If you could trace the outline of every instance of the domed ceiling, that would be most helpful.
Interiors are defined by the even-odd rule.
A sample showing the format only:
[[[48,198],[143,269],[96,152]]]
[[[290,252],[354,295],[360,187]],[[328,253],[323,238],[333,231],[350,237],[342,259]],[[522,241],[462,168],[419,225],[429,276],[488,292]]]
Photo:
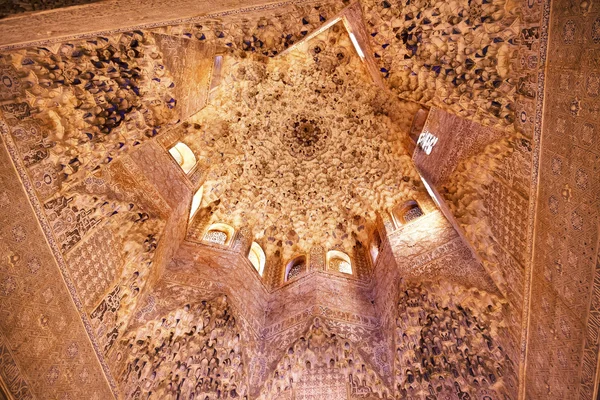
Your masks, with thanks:
[[[236,227],[249,226],[266,249],[285,248],[284,253],[308,251],[313,244],[346,249],[365,239],[368,225],[374,221],[377,213],[413,197],[424,188],[403,144],[419,106],[399,99],[373,83],[343,24],[339,22],[330,28],[283,55],[271,59],[239,52],[225,58],[223,67],[224,75],[218,90],[206,108],[193,117],[182,140],[192,149],[209,171],[204,184],[203,207],[212,206],[211,222],[226,222]]]

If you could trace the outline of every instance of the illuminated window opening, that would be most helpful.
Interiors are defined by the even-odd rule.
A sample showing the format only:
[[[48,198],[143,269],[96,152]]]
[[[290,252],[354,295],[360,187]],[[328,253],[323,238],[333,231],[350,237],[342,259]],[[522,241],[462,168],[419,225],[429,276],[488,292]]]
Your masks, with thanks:
[[[370,249],[371,259],[372,257],[373,264],[375,263],[381,250],[381,237],[379,233],[378,229],[375,229],[373,233]]]
[[[363,51],[358,42],[355,36],[352,32],[349,32],[349,34],[351,41],[354,46],[354,47],[360,58],[364,60],[365,56]]]
[[[263,275],[266,259],[265,253],[259,244],[254,241],[251,246],[248,258],[252,264],[258,272],[260,276],[264,276]]]
[[[404,225],[417,219],[424,215],[424,214],[417,202],[413,200],[411,200],[395,207],[392,213],[393,218],[395,222],[398,227]]]
[[[306,269],[306,256],[299,256],[290,261],[286,266],[286,270],[285,281],[288,281],[302,274]]]
[[[328,270],[339,272],[347,274],[352,274],[352,265],[350,257],[346,254],[342,252],[336,250],[332,250],[327,253],[327,262]]]
[[[213,69],[212,78],[211,80],[209,92],[214,92],[216,88],[220,85],[222,78],[223,55],[218,55],[214,58],[213,65]]]
[[[200,206],[202,200],[203,192],[203,187],[199,187],[201,188],[193,195],[189,218],[192,219],[195,214],[198,210]]]
[[[185,144],[181,142],[179,142],[168,151],[177,162],[178,164],[187,175],[193,168],[196,165],[197,161],[195,156],[191,149]]]
[[[423,183],[427,191],[430,196],[434,201],[437,206],[440,207],[436,193],[434,192],[426,180],[421,176],[420,175],[421,180]]]
[[[209,226],[207,231],[203,238],[205,242],[218,244],[226,246],[230,244],[233,237],[234,231],[233,227],[226,224],[221,223],[217,223]]]

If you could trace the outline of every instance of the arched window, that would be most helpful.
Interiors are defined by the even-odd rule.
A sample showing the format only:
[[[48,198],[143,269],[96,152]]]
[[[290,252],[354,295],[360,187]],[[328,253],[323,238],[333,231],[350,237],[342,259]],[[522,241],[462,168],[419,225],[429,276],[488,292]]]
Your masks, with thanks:
[[[381,250],[381,243],[382,243],[380,234],[378,229],[375,229],[373,232],[370,248],[370,252],[373,263],[375,263]]]
[[[392,214],[397,226],[403,225],[421,217],[423,213],[417,202],[413,200],[410,200],[400,205],[396,206],[393,210]]]
[[[186,144],[179,142],[168,151],[186,174],[190,172],[196,164],[196,158],[194,154],[190,148]]]
[[[201,188],[193,195],[189,218],[192,219],[194,215],[197,211],[200,206],[202,200],[203,192],[203,187],[199,187]]]
[[[265,264],[266,259],[265,254],[260,245],[256,242],[252,242],[248,258],[261,277],[263,275]]]
[[[327,252],[327,264],[328,270],[333,271],[340,272],[348,274],[352,274],[352,265],[350,257],[346,254],[342,252],[333,250]]]
[[[292,260],[287,264],[286,269],[285,281],[288,281],[298,276],[303,273],[306,269],[306,256],[298,256]]]
[[[233,227],[226,224],[221,223],[211,224],[208,229],[204,236],[203,241],[223,245],[229,245],[233,237],[234,231]]]

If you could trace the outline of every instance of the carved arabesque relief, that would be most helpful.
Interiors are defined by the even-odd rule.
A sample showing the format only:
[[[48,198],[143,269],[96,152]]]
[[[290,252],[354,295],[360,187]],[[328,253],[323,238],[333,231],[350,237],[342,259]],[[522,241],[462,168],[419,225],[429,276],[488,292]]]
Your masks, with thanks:
[[[296,253],[307,253],[316,244],[350,253],[357,241],[367,241],[366,225],[375,219],[375,212],[392,206],[424,190],[400,138],[407,134],[418,105],[398,100],[372,83],[342,24],[338,23],[285,56],[266,60],[249,55],[235,53],[224,59],[225,76],[208,106],[197,114],[183,130],[181,140],[193,150],[205,171],[203,207],[213,202],[210,223],[225,222],[237,228],[243,225],[251,226],[256,239],[265,239],[264,248],[268,258],[279,249],[284,261]]]

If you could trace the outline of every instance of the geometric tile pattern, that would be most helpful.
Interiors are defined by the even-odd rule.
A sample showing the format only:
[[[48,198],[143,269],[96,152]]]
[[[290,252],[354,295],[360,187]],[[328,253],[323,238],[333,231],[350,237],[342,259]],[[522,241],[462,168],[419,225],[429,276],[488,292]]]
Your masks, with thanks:
[[[0,340],[2,344],[0,352],[0,375],[15,398],[97,399],[101,400],[114,398],[78,312],[31,205],[4,145],[0,145],[0,225]],[[31,395],[27,395],[26,385],[27,381]]]
[[[178,103],[177,112],[183,121],[201,109],[205,104],[208,97],[208,91],[211,75],[214,56],[214,45],[196,40],[155,33],[154,37],[163,54],[166,66],[174,74],[173,79],[175,83],[174,95]]]
[[[344,376],[338,371],[327,368],[316,368],[303,375],[298,383],[298,387],[296,395],[296,400],[315,400],[320,399],[343,400],[347,400],[346,392],[347,390]]]
[[[9,392],[13,394],[20,400],[30,400],[34,399],[33,395],[27,382],[26,382],[7,345],[1,336],[0,337],[0,400],[8,400],[9,398],[7,393]],[[4,393],[3,384],[7,386]],[[6,380],[3,383],[2,379]]]
[[[552,2],[548,58],[546,92],[539,166],[539,188],[536,212],[527,358],[525,398],[592,400],[595,390],[599,348],[600,278],[598,274],[598,241],[600,233],[600,142],[598,132],[600,117],[600,94],[599,90],[600,60],[600,10],[587,2],[558,2]]]
[[[506,249],[523,265],[525,264],[527,232],[526,218],[527,214],[527,200],[512,190],[500,181],[493,179],[486,192],[485,202],[490,223],[491,230],[496,240]]]
[[[86,237],[83,242],[69,252],[66,258],[68,268],[77,290],[84,304],[86,311],[90,312],[113,284],[116,277],[120,276],[121,263],[122,243],[116,240],[109,226],[95,229],[92,234]]]

